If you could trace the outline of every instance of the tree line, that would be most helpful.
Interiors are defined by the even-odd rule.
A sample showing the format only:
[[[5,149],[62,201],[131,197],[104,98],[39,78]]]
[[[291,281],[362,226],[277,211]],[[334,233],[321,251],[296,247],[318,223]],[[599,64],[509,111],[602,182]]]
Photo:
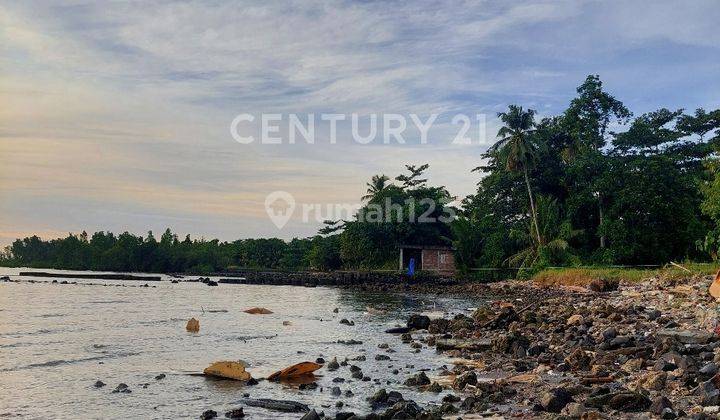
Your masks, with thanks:
[[[276,238],[239,240],[231,242],[185,238],[181,240],[168,229],[157,242],[151,231],[144,237],[126,233],[95,232],[89,239],[86,233],[45,241],[35,236],[16,240],[0,258],[2,264],[53,268],[161,272],[213,272],[235,267],[298,270],[368,269],[395,268],[400,244],[453,245],[459,270],[466,272],[475,267],[521,267],[539,269],[552,265],[662,264],[674,260],[717,260],[720,243],[720,110],[689,112],[664,108],[636,116],[619,100],[605,90],[599,77],[591,74],[577,89],[577,94],[562,114],[540,118],[534,110],[512,105],[498,115],[501,124],[496,143],[482,155],[477,191],[454,206],[455,197],[443,186],[430,185],[424,175],[429,165],[406,165],[404,172],[392,178],[382,174],[372,176],[361,209],[352,220],[327,221],[315,237],[286,241]]]

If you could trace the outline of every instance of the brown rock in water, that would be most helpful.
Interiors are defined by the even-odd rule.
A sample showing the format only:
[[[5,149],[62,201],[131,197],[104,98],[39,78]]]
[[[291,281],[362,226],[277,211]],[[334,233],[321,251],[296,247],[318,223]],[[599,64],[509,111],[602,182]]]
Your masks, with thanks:
[[[199,332],[200,325],[198,320],[194,318],[192,318],[187,322],[186,326],[186,330],[189,332]]]

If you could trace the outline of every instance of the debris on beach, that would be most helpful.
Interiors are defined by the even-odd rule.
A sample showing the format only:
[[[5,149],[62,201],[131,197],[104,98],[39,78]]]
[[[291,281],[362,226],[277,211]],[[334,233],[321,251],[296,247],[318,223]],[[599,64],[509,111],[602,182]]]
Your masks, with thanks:
[[[200,327],[199,320],[198,320],[193,317],[187,322],[186,326],[186,330],[189,332],[199,332]]]
[[[272,314],[274,313],[270,310],[266,308],[260,307],[255,307],[244,310],[243,312],[250,314]]]
[[[218,361],[205,368],[203,372],[206,375],[242,381],[248,381],[252,379],[252,377],[250,373],[246,371],[246,364],[241,361]]]
[[[321,368],[323,365],[313,362],[301,362],[274,373],[270,375],[267,379],[273,381],[293,378],[306,375],[311,375],[315,371]]]

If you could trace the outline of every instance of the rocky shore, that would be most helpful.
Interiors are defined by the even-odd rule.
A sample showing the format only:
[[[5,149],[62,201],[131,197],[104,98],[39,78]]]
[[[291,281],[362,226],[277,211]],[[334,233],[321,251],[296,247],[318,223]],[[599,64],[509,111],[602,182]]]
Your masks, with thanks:
[[[544,288],[521,282],[508,282],[490,286],[460,285],[456,287],[513,297],[479,309],[470,316],[457,315],[450,319],[432,319],[420,314],[411,316],[406,327],[393,329],[403,344],[414,348],[433,347],[456,360],[452,366],[439,366],[435,371],[418,372],[405,378],[403,385],[442,395],[434,404],[422,406],[404,399],[399,391],[382,389],[368,399],[369,415],[338,412],[329,419],[407,419],[504,417],[605,419],[626,418],[720,418],[720,344],[717,303],[707,292],[712,277],[696,277],[678,279],[655,278],[634,284],[602,283],[588,287]],[[326,417],[323,412],[312,410],[303,417],[307,420]],[[341,367],[331,363],[328,367],[334,370]]]

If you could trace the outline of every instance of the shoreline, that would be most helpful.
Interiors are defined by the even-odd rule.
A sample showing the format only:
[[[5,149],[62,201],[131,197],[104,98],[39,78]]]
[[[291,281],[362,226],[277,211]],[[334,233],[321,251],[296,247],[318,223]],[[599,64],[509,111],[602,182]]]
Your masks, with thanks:
[[[413,335],[422,336],[419,341],[462,362],[450,368],[441,367],[422,384],[430,390],[436,384],[453,389],[460,398],[459,405],[442,404],[440,415],[472,414],[528,417],[561,415],[586,419],[641,417],[671,418],[695,415],[717,415],[720,411],[720,345],[717,304],[707,291],[713,276],[696,276],[682,279],[655,278],[634,284],[620,284],[615,291],[597,292],[577,287],[543,287],[526,284],[527,296],[537,295],[532,301],[495,302],[488,308],[480,308],[470,317],[459,315],[451,319],[430,319],[419,315],[409,320],[408,326],[422,327],[400,337],[404,343],[416,343]],[[508,282],[492,289],[516,289],[517,285]]]
[[[351,284],[339,287],[380,293],[399,292],[441,296],[460,295],[487,296],[493,299],[489,306],[479,308],[470,316],[460,314],[450,318],[433,318],[420,314],[410,315],[405,327],[393,329],[393,346],[407,346],[411,349],[430,348],[454,360],[454,364],[423,370],[411,370],[399,381],[388,382],[384,389],[369,397],[367,411],[354,418],[436,418],[462,415],[525,417],[546,417],[559,415],[585,419],[642,417],[669,418],[689,416],[717,415],[720,411],[720,344],[717,302],[706,292],[713,277],[697,275],[679,278],[659,276],[638,282],[609,283],[598,289],[598,285],[578,286],[538,285],[528,281],[507,281],[487,284],[453,282],[441,288],[431,283],[403,284],[372,283],[359,286]],[[402,398],[402,392],[409,387],[427,393],[443,392],[442,400],[422,406]],[[311,407],[307,419],[321,418],[323,407]],[[39,282],[35,280],[8,280],[13,281]]]

